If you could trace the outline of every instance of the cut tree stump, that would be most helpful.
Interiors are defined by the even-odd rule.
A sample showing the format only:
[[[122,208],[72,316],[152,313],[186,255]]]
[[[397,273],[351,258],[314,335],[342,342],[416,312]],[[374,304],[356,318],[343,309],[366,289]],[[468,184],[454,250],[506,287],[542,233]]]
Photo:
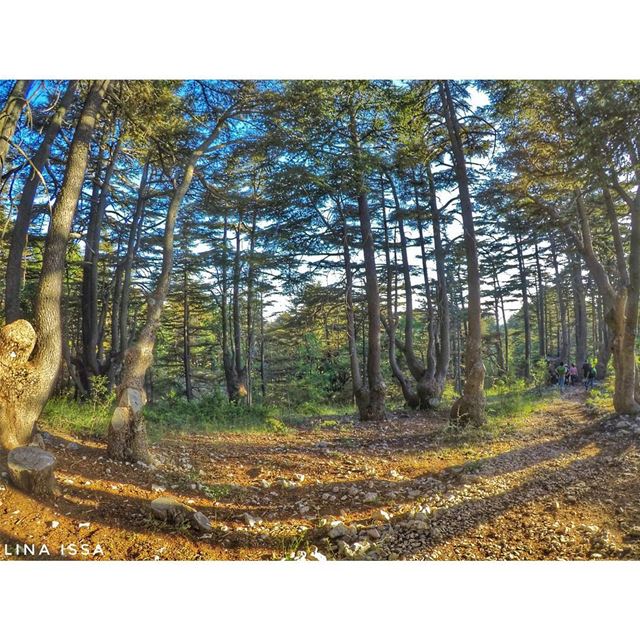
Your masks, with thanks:
[[[52,454],[35,446],[25,446],[12,449],[8,455],[7,461],[10,479],[15,486],[26,493],[44,497],[55,495],[57,486],[53,472],[56,460]]]

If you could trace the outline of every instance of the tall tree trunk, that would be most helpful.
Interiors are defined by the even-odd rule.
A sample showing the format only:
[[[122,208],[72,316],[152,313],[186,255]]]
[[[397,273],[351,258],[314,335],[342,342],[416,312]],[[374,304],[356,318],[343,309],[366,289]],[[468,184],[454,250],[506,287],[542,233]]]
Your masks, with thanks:
[[[358,174],[357,209],[364,257],[365,287],[367,306],[368,333],[367,383],[368,389],[368,401],[365,410],[360,409],[360,420],[383,420],[385,416],[385,385],[381,370],[381,345],[380,338],[381,322],[380,315],[381,307],[375,258],[375,248],[368,205],[367,194],[364,175],[362,171],[362,153],[357,131],[354,106],[350,104],[350,132],[352,145],[353,165]]]
[[[136,204],[130,225],[126,253],[122,269],[122,293],[120,301],[119,321],[120,325],[119,332],[119,340],[117,351],[117,361],[119,366],[123,361],[124,355],[129,346],[129,306],[132,274],[135,255],[139,242],[146,204],[149,194],[149,177],[150,163],[148,158],[143,166]]]
[[[38,186],[41,182],[43,170],[49,158],[51,147],[61,128],[64,118],[76,95],[77,81],[70,81],[62,98],[53,116],[46,129],[43,140],[30,162],[31,168],[21,195],[12,232],[6,270],[5,311],[6,322],[10,323],[21,317],[20,295],[23,284],[24,270],[22,265],[24,252],[27,242],[28,229],[32,218],[33,205]]]
[[[187,400],[190,401],[193,399],[193,394],[191,370],[191,350],[190,327],[189,283],[187,264],[185,263],[183,275],[183,362],[185,382],[185,392]]]
[[[260,289],[260,370],[261,392],[261,399],[263,403],[265,403],[266,395],[266,382],[265,359],[265,328],[264,305],[263,291]]]
[[[560,321],[559,357],[563,362],[567,362],[569,358],[569,337],[567,319],[567,313],[565,295],[563,284],[558,264],[558,252],[554,235],[550,235],[550,242],[555,279],[556,294],[558,302]],[[582,363],[576,363],[578,367]]]
[[[239,382],[237,378],[232,354],[229,343],[228,316],[228,271],[227,248],[229,223],[227,214],[225,212],[223,228],[221,271],[221,299],[220,306],[222,322],[221,324],[222,334],[222,348],[223,364],[227,393],[229,401],[236,401],[238,397],[238,390]]]
[[[393,282],[393,276],[397,269],[397,264],[395,260],[392,268],[390,253],[389,228],[386,210],[384,184],[381,176],[381,198],[384,235],[384,247],[386,266],[386,282],[387,318],[385,325],[388,335],[388,351],[390,367],[394,376],[400,385],[406,404],[411,408],[416,409],[419,405],[419,399],[417,395],[412,389],[397,360],[396,347],[396,332],[398,321],[397,314],[394,309],[393,296],[394,287]],[[413,324],[410,286],[409,291],[405,317],[406,325]],[[411,338],[405,338],[405,350],[407,344],[411,345],[412,328],[404,332],[409,331]],[[411,356],[415,359],[412,351]]]
[[[257,211],[255,206],[252,213],[249,241],[248,270],[247,275],[247,306],[246,310],[247,342],[246,367],[247,404],[251,406],[253,402],[252,375],[252,371],[255,343],[254,312],[254,284],[256,275],[255,262],[254,258],[256,239]]]
[[[385,416],[385,385],[381,370],[381,355],[380,332],[381,325],[380,314],[380,300],[375,259],[375,250],[366,194],[361,192],[358,196],[358,211],[363,247],[365,271],[365,287],[367,302],[368,336],[367,378],[368,384],[368,402],[365,410],[360,412],[360,420],[383,420]]]
[[[0,332],[0,372],[0,444],[7,449],[28,443],[32,436],[33,426],[51,394],[63,358],[61,304],[67,247],[72,223],[83,184],[91,141],[101,107],[110,81],[94,81],[91,86],[71,144],[63,182],[52,213],[45,243],[42,266],[35,304],[35,330],[27,320],[18,320],[4,326]]]
[[[5,167],[6,159],[22,110],[26,103],[26,96],[31,86],[33,81],[29,80],[17,80],[14,85],[0,114],[0,179],[6,171]]]
[[[82,359],[89,383],[88,391],[91,391],[90,381],[93,376],[102,374],[102,367],[98,360],[98,342],[99,336],[98,313],[98,271],[100,252],[100,243],[101,231],[106,210],[111,180],[120,149],[120,137],[111,153],[111,157],[107,166],[102,181],[100,175],[102,151],[99,147],[94,186],[94,196],[91,207],[89,224],[85,242],[85,250],[83,268],[81,303],[82,319]]]
[[[531,376],[531,328],[528,291],[527,284],[527,274],[525,266],[524,256],[522,246],[522,238],[518,232],[515,237],[517,253],[522,303],[525,339],[524,372],[524,379],[529,380]]]
[[[437,283],[437,292],[436,296],[438,317],[439,335],[439,346],[436,356],[436,366],[432,385],[427,389],[421,392],[424,399],[426,393],[429,392],[428,404],[432,407],[438,407],[441,401],[448,371],[450,356],[450,318],[445,249],[443,243],[440,213],[437,202],[436,190],[431,167],[427,163],[427,173],[429,188],[429,199],[434,243]]]
[[[508,322],[507,322],[505,305],[503,292],[501,287],[499,290],[500,291],[499,296],[501,312],[502,322],[504,330],[504,341],[505,363],[505,374],[507,378],[509,377],[510,369],[509,342]]]
[[[624,277],[620,277],[620,285],[617,290],[611,285],[607,272],[597,257],[593,248],[590,225],[581,193],[576,191],[576,209],[580,226],[580,237],[567,224],[563,226],[573,241],[576,248],[582,255],[597,285],[603,300],[605,320],[609,328],[615,373],[615,381],[613,401],[616,412],[624,414],[640,414],[640,390],[637,383],[636,358],[636,345],[638,314],[638,299],[640,292],[640,186],[633,200],[622,191],[621,195],[626,196],[631,215],[631,230],[629,259],[628,282],[625,287]]]
[[[599,330],[599,338],[597,358],[597,379],[602,380],[606,377],[609,360],[611,356],[612,345],[611,334],[608,326],[604,319],[603,305],[601,297],[598,298],[597,310]]]
[[[243,364],[242,357],[242,332],[240,308],[240,294],[241,262],[241,230],[243,223],[243,217],[242,212],[239,213],[236,236],[236,244],[233,267],[232,282],[232,318],[234,354],[233,363],[235,370],[235,377],[238,382],[238,391],[235,400],[246,400],[247,396],[246,369]]]
[[[368,391],[364,384],[360,368],[356,331],[353,297],[353,274],[352,270],[349,246],[349,238],[345,219],[343,217],[342,238],[344,263],[346,280],[345,293],[345,306],[347,322],[347,332],[349,356],[353,393],[354,399],[360,415],[362,415],[366,412],[369,400],[368,395]]]
[[[173,244],[175,224],[179,209],[191,184],[197,162],[217,137],[228,115],[223,115],[219,119],[207,138],[192,152],[185,165],[182,178],[175,188],[168,208],[162,244],[162,264],[161,271],[154,290],[147,300],[147,309],[145,322],[135,342],[128,348],[124,358],[122,379],[117,392],[117,406],[113,413],[109,427],[108,442],[108,453],[113,459],[154,463],[149,451],[145,428],[141,413],[147,399],[144,387],[146,374],[152,363],[157,332],[160,324],[162,309],[167,297],[173,260]]]
[[[586,361],[587,353],[587,320],[585,294],[582,276],[581,262],[578,254],[572,253],[570,259],[572,282],[574,305],[575,337],[576,343],[576,364],[579,368]]]
[[[538,353],[541,358],[546,358],[547,352],[545,325],[545,288],[543,284],[542,270],[541,267],[538,242],[536,239],[534,244],[537,284],[537,303],[536,307],[537,317],[538,339]]]
[[[482,359],[481,298],[481,285],[472,206],[471,202],[466,164],[459,127],[454,105],[451,97],[448,80],[439,83],[440,96],[445,114],[445,118],[451,146],[455,172],[458,186],[463,221],[464,239],[467,267],[468,307],[468,331],[465,355],[465,383],[462,396],[453,404],[451,411],[451,420],[460,426],[468,423],[475,426],[481,426],[486,421],[484,387],[485,368]]]

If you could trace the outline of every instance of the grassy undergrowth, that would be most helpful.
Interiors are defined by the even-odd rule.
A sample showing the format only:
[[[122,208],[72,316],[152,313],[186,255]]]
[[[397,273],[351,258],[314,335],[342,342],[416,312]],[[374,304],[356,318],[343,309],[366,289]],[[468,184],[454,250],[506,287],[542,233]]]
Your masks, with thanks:
[[[333,422],[330,418],[357,415],[352,405],[322,405],[314,403],[303,403],[292,412],[277,407],[262,405],[251,406],[230,404],[223,395],[214,395],[190,402],[180,397],[170,397],[145,407],[144,412],[147,429],[152,439],[156,440],[168,433],[183,431],[202,433],[233,431],[259,431],[286,434],[294,426],[304,423],[310,418],[325,418],[318,426],[323,427]],[[509,385],[495,385],[487,391],[487,424],[481,429],[458,431],[449,427],[444,435],[455,440],[483,439],[526,426],[528,416],[550,403],[557,395],[557,389],[526,386],[523,382]],[[67,433],[105,437],[113,406],[113,397],[103,395],[95,400],[80,402],[64,397],[53,398],[48,402],[41,420],[44,424]],[[611,410],[611,382],[591,391],[586,404],[601,411]],[[443,411],[450,405],[455,395],[449,386],[443,399]]]
[[[311,417],[336,416],[353,414],[353,406],[324,406],[306,403],[293,413],[287,413],[275,407],[263,405],[248,406],[229,403],[223,396],[210,396],[190,402],[183,398],[170,397],[146,406],[144,410],[144,416],[149,436],[155,440],[170,432],[182,431],[206,433],[232,431],[258,431],[284,434],[290,432],[290,426],[302,423]],[[105,436],[113,408],[114,397],[105,397],[81,403],[68,397],[54,397],[48,402],[41,418],[42,423],[62,432],[80,435]]]
[[[613,402],[614,384],[614,380],[611,375],[604,383],[595,387],[588,394],[586,402],[586,405],[597,413],[602,414],[610,413],[614,411]]]

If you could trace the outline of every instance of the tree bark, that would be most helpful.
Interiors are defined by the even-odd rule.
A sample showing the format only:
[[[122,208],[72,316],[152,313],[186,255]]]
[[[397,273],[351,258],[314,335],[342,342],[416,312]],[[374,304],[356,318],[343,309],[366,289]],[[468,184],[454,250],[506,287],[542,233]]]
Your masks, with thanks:
[[[445,114],[446,125],[449,136],[460,198],[463,222],[464,240],[467,268],[468,306],[468,331],[465,355],[465,383],[462,396],[453,404],[450,415],[452,422],[460,426],[467,425],[480,426],[486,422],[484,387],[485,369],[482,359],[481,296],[481,285],[473,215],[466,164],[459,126],[449,87],[449,81],[439,82],[440,96]]]
[[[24,270],[22,265],[24,251],[27,244],[27,237],[32,215],[33,204],[37,190],[42,178],[42,173],[50,155],[51,147],[61,128],[64,118],[76,95],[77,81],[70,81],[53,117],[47,126],[44,137],[36,153],[30,162],[31,169],[21,195],[12,232],[6,270],[5,307],[6,322],[10,323],[21,317],[20,298],[24,275]]]
[[[9,449],[28,443],[32,437],[33,427],[52,391],[62,359],[62,330],[61,303],[67,246],[72,223],[85,175],[90,145],[100,110],[110,81],[95,81],[91,85],[71,146],[63,182],[52,213],[45,243],[42,267],[35,304],[35,330],[26,320],[18,320],[2,328],[0,338],[0,360],[2,364],[0,386],[0,445]]]
[[[99,264],[101,231],[106,210],[110,184],[120,149],[121,139],[119,137],[111,153],[111,157],[105,171],[104,177],[101,181],[102,151],[99,147],[94,186],[94,196],[90,212],[90,219],[86,236],[81,295],[82,327],[82,360],[87,376],[88,387],[86,391],[91,392],[91,380],[93,376],[102,374],[102,366],[98,359],[99,326],[98,317],[98,268]]]
[[[26,96],[30,88],[33,81],[29,80],[17,80],[12,88],[4,107],[0,113],[0,179],[4,175],[6,159],[22,110],[26,103]]]
[[[193,399],[193,394],[191,370],[191,349],[190,326],[189,282],[187,265],[185,263],[183,277],[183,359],[185,383],[185,392],[187,400],[190,401]]]
[[[569,338],[568,331],[566,302],[564,292],[564,288],[558,264],[558,252],[555,239],[552,234],[550,237],[551,254],[555,277],[556,294],[558,302],[560,328],[559,353],[559,357],[563,362],[567,362],[569,358]],[[581,364],[577,363],[578,367]]]
[[[569,258],[570,260],[573,292],[576,350],[575,363],[579,368],[586,362],[587,352],[587,320],[585,294],[582,276],[581,262],[578,254],[572,253]]]
[[[515,236],[517,253],[522,303],[525,340],[524,371],[524,379],[528,381],[531,376],[531,327],[526,267],[524,257],[522,236],[517,232]]]
[[[175,188],[168,208],[162,244],[162,267],[154,290],[147,300],[147,309],[145,322],[136,341],[128,348],[124,358],[122,379],[117,392],[117,406],[114,412],[109,426],[108,443],[108,454],[114,459],[138,462],[155,463],[149,451],[145,427],[142,417],[142,410],[147,400],[144,388],[145,377],[153,361],[153,351],[164,305],[168,293],[171,271],[173,264],[173,245],[175,225],[179,210],[193,179],[196,164],[217,137],[228,116],[226,111],[219,119],[207,138],[191,153],[185,165],[183,176]]]

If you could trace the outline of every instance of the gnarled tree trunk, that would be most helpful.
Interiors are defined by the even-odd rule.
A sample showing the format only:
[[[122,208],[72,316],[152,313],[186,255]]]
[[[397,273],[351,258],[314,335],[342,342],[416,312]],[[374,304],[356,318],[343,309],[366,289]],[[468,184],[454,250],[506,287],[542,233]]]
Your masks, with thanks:
[[[0,445],[9,449],[28,443],[32,437],[33,427],[52,391],[62,358],[61,298],[67,246],[72,222],[82,187],[88,159],[89,148],[101,105],[110,81],[95,81],[91,85],[71,146],[62,186],[53,210],[45,243],[42,268],[35,305],[35,330],[27,320],[18,320],[3,327],[0,334]]]

